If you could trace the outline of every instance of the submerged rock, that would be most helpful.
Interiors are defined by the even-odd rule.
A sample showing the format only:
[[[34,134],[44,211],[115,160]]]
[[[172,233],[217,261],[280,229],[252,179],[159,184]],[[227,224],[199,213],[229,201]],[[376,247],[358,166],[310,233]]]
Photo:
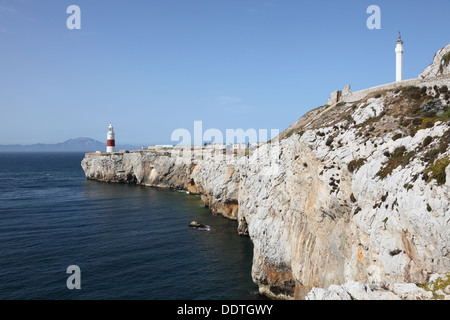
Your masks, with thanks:
[[[198,223],[197,221],[192,221],[189,225],[189,227],[196,228],[196,229],[209,231],[211,229],[210,226]]]

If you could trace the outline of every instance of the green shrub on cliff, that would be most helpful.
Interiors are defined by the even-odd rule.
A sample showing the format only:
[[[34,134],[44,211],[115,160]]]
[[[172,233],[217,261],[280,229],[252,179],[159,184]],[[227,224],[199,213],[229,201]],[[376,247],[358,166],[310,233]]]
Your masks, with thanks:
[[[384,163],[383,162],[383,167],[380,169],[376,175],[382,179],[386,178],[389,174],[391,174],[393,170],[399,166],[405,167],[410,161],[414,154],[414,152],[413,151],[406,153],[406,147],[402,146],[395,149],[393,153],[391,155],[389,160]]]
[[[442,158],[435,161],[436,162],[424,171],[429,174],[429,176],[428,183],[431,179],[435,179],[438,185],[442,185],[446,183],[446,173],[445,171],[447,167],[450,163],[450,160],[448,156],[443,158]]]
[[[360,158],[356,160],[352,160],[348,165],[348,169],[350,172],[354,172],[360,168],[366,161],[366,158]]]
[[[443,63],[445,66],[449,64],[450,62],[450,52],[448,53],[445,55],[444,55],[443,59]]]

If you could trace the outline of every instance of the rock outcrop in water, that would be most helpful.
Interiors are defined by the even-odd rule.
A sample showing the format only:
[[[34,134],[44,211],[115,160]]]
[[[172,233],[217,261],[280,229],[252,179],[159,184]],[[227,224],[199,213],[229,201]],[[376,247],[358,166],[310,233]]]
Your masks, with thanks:
[[[427,76],[417,86],[399,87],[372,93],[356,102],[342,102],[317,108],[306,114],[297,125],[280,135],[284,139],[272,141],[260,147],[250,156],[224,156],[220,153],[206,157],[203,153],[199,156],[172,151],[139,151],[121,154],[87,154],[82,163],[87,178],[103,181],[133,183],[149,186],[187,190],[192,193],[201,194],[201,199],[212,211],[238,221],[238,233],[250,236],[254,245],[252,276],[264,295],[281,299],[315,299],[342,296],[355,298],[348,292],[370,292],[364,297],[408,298],[404,284],[427,283],[433,274],[450,272],[450,118],[448,85],[450,81],[448,70],[444,68],[438,78]],[[442,65],[445,54],[439,59],[435,58],[434,67]],[[432,298],[420,291],[414,298]],[[376,293],[382,289],[389,293]]]

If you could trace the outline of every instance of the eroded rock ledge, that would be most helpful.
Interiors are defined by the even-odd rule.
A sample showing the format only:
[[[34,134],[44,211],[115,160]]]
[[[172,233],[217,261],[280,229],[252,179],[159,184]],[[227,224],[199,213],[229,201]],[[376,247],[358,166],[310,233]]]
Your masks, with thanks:
[[[193,194],[200,194],[203,202],[213,212],[234,220],[237,220],[238,208],[239,174],[233,165],[223,162],[198,160],[190,155],[186,157],[176,151],[172,152],[160,150],[136,151],[124,153],[87,153],[81,164],[87,178],[104,182],[129,183],[153,187],[186,190]]]

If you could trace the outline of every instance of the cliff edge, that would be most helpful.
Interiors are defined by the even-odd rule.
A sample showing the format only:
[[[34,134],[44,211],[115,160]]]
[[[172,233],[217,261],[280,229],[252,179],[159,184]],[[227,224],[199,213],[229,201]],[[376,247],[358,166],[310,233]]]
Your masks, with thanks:
[[[448,74],[450,73],[450,44],[449,44],[438,51],[435,55],[431,64],[419,75],[419,79],[428,79]]]

